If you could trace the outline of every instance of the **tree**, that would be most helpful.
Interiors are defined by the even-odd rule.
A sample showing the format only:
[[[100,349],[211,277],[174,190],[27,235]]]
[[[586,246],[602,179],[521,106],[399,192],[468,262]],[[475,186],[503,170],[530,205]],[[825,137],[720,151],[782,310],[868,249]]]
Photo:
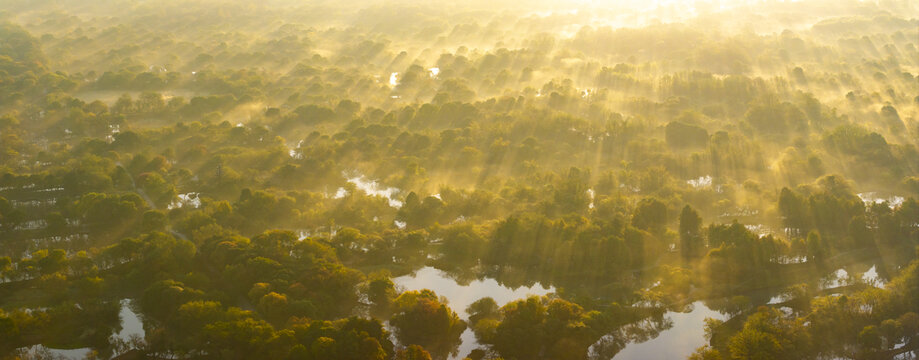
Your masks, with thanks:
[[[914,341],[919,335],[919,314],[912,312],[907,312],[899,317],[898,320],[899,326],[901,330],[901,334],[904,340],[909,341]]]
[[[286,257],[292,247],[297,241],[297,237],[293,232],[289,231],[272,230],[258,235],[252,238],[251,242],[257,252],[262,256],[273,259],[278,260]]]
[[[737,359],[764,360],[785,358],[781,357],[783,349],[774,335],[757,330],[745,328],[731,339],[729,345],[732,358]]]
[[[590,199],[588,192],[587,182],[589,178],[589,172],[581,170],[575,167],[571,167],[566,177],[557,183],[553,197],[553,202],[555,206],[560,214],[576,213],[580,213],[587,210]]]
[[[750,106],[745,116],[746,122],[761,133],[770,134],[783,134],[790,130],[799,131],[806,130],[807,126],[807,122],[806,115],[796,106],[787,102],[781,102],[780,104],[775,96],[767,96]]]
[[[183,283],[172,280],[163,280],[155,283],[149,286],[143,293],[141,300],[141,306],[145,314],[160,319],[164,319],[182,304],[197,299],[202,298],[204,294],[199,290],[188,287]]]
[[[786,296],[787,302],[790,306],[800,311],[809,309],[811,300],[814,294],[806,283],[792,285],[784,291],[784,295]]]
[[[32,254],[33,259],[35,259],[42,274],[51,274],[63,270],[67,267],[68,261],[65,250],[61,249],[54,249],[50,250],[44,249],[46,250],[40,250]]]
[[[668,123],[665,129],[665,135],[667,144],[675,148],[696,147],[705,146],[709,140],[709,134],[705,129],[698,126],[677,121],[673,121]]]
[[[224,309],[221,303],[214,301],[190,301],[175,308],[169,309],[169,314],[165,323],[169,331],[167,336],[177,341],[183,347],[189,349],[193,349],[198,346],[197,342],[201,340],[200,335],[205,326],[214,322],[233,320]]]
[[[13,351],[15,349],[19,339],[20,333],[19,325],[17,323],[16,319],[12,318],[6,313],[0,310],[0,337],[6,340],[0,343],[0,351],[5,352]]]
[[[690,355],[689,360],[722,360],[722,356],[718,350],[707,345],[705,345],[696,349],[694,353]]]
[[[123,222],[126,222],[138,214],[145,206],[143,199],[136,194],[132,193],[124,195],[113,195],[97,193],[88,193],[81,196],[76,205],[77,209],[83,216],[84,221],[89,225],[101,228],[114,229]]]
[[[783,219],[783,222],[786,227],[802,230],[806,230],[809,226],[808,220],[809,218],[806,204],[803,198],[791,190],[784,186],[780,193],[778,207]]]
[[[367,319],[353,316],[336,322],[339,327],[339,352],[343,359],[356,360],[382,360],[391,358],[394,355],[393,344],[389,339],[389,333],[384,327],[381,321],[377,319]]]
[[[873,325],[865,326],[858,334],[858,340],[860,346],[861,344],[863,351],[870,352],[874,352],[880,350],[882,343],[882,339],[877,327]]]
[[[335,339],[328,337],[320,337],[315,339],[310,346],[310,351],[314,358],[319,359],[329,359],[336,358],[336,353],[337,345]]]
[[[779,310],[763,306],[759,308],[757,312],[749,317],[745,323],[742,330],[729,339],[728,346],[732,358],[737,359],[765,360],[770,359],[796,359],[809,357],[812,351],[809,335],[805,329],[802,319],[786,319]]]
[[[900,323],[894,319],[885,319],[878,327],[878,332],[882,337],[884,341],[883,349],[890,349],[900,342],[902,335],[902,331]]]
[[[29,71],[40,73],[44,70],[44,63],[47,61],[41,49],[41,43],[24,29],[5,20],[0,26],[0,66],[0,71],[14,75]]]
[[[430,354],[420,346],[416,345],[411,345],[403,349],[399,350],[396,354],[396,360],[431,360],[432,358]]]
[[[715,333],[719,327],[723,325],[724,321],[716,318],[706,317],[704,320],[704,324],[703,326],[704,330],[704,334],[706,341],[710,342],[713,340]]]
[[[168,221],[165,212],[157,210],[146,210],[143,214],[141,225],[142,232],[148,232],[161,231],[165,230]]]
[[[268,343],[274,333],[273,328],[266,322],[249,318],[233,321],[220,321],[206,325],[203,332],[204,340],[201,344],[206,352],[225,359],[248,359],[260,357],[268,348]]]
[[[467,307],[466,312],[469,316],[469,321],[473,326],[481,320],[486,319],[500,319],[500,309],[495,301],[490,297],[484,297],[472,303]]]
[[[287,296],[273,292],[269,292],[260,299],[258,305],[258,309],[268,321],[274,324],[281,325],[287,320],[289,311],[288,308],[288,300]]]
[[[701,230],[702,219],[697,212],[687,204],[682,210],[680,216],[679,232],[681,252],[684,257],[693,257],[701,255],[703,248]]]
[[[377,273],[372,275],[367,286],[367,297],[373,307],[375,312],[385,314],[389,312],[392,304],[396,297],[397,293],[395,289],[395,285],[387,272]]]
[[[8,278],[11,273],[12,269],[12,262],[11,258],[7,256],[2,256],[4,257],[0,257],[0,279]]]
[[[812,231],[807,234],[806,244],[809,261],[822,261],[825,255],[826,251],[826,246],[823,241],[818,231]]]
[[[113,106],[111,110],[115,113],[120,114],[126,114],[134,112],[134,102],[129,94],[123,94],[118,98],[116,102]]]
[[[143,92],[140,96],[135,105],[137,111],[145,113],[157,113],[161,111],[165,108],[166,104],[164,97],[161,94],[152,92]]]
[[[461,334],[466,328],[466,323],[458,317],[456,313],[439,300],[433,291],[425,289],[420,291],[406,291],[395,300],[394,309],[395,313],[390,321],[395,330],[396,336],[402,344],[423,346],[439,356],[454,352],[459,343]]]
[[[545,320],[546,309],[539,298],[534,297],[509,303],[501,308],[503,319],[497,328],[493,347],[503,356],[510,358],[531,359],[537,358],[546,340],[545,334],[542,324]],[[535,347],[534,344],[541,344]]]
[[[655,234],[662,234],[667,221],[667,206],[659,200],[654,198],[645,198],[639,202],[634,212],[632,220],[632,225],[640,229],[648,231]]]

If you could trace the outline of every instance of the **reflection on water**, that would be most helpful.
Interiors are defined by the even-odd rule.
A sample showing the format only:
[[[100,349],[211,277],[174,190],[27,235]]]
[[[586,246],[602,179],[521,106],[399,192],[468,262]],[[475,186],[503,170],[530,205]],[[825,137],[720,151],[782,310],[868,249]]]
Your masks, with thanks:
[[[708,317],[726,321],[726,316],[704,305],[701,301],[693,302],[691,311],[685,313],[672,311],[665,313],[664,317],[672,326],[660,332],[655,338],[642,342],[631,343],[614,356],[615,360],[644,359],[650,360],[659,359],[685,359],[699,347],[707,344],[704,335],[704,319]]]
[[[129,299],[122,299],[120,302],[120,310],[119,314],[121,330],[111,335],[110,342],[114,343],[119,340],[126,342],[130,342],[135,339],[143,340],[145,336],[145,332],[141,318],[132,308],[133,300]],[[24,359],[52,359],[69,360],[86,359],[94,349],[89,347],[70,349],[59,349],[53,348],[40,344],[30,346],[17,349],[15,353]],[[101,349],[97,349],[101,354],[111,350]],[[46,310],[43,308],[29,309],[26,311]]]
[[[697,189],[709,187],[712,185],[713,178],[709,175],[705,175],[696,179],[691,179],[686,181],[686,183],[693,187]]]
[[[403,202],[395,196],[402,191],[400,189],[393,187],[386,187],[374,180],[370,180],[365,176],[358,173],[353,176],[349,176],[347,172],[342,174],[345,175],[349,183],[354,184],[357,189],[361,190],[369,196],[377,196],[386,198],[390,206],[397,209],[402,207]],[[338,188],[333,198],[338,199],[345,197],[349,192],[344,188]]]
[[[859,271],[855,270],[852,274],[844,268],[840,268],[829,274],[824,276],[821,280],[820,287],[822,289],[827,289],[851,285],[855,284],[860,280],[866,284],[880,288],[884,288],[886,285],[886,281],[880,274],[876,265],[873,263],[869,269],[861,273],[861,276],[855,276]]]
[[[895,195],[887,196],[880,195],[876,192],[867,192],[863,193],[858,193],[857,195],[865,204],[869,206],[875,204],[882,204],[886,202],[891,209],[899,207],[905,201],[904,197]]]
[[[770,298],[770,300],[766,303],[769,305],[779,304],[787,301],[791,299],[786,295],[788,294],[779,294]]]
[[[24,359],[46,359],[75,360],[86,359],[88,354],[92,350],[89,348],[67,349],[55,349],[46,347],[43,345],[34,345],[29,347],[19,349],[18,352],[19,356]]]
[[[447,277],[445,273],[435,268],[427,266],[420,269],[413,274],[399,277],[393,279],[395,284],[403,287],[407,290],[429,289],[434,291],[440,296],[446,297],[449,301],[449,306],[461,315],[470,304],[484,297],[492,297],[499,306],[518,299],[525,298],[529,295],[545,295],[555,291],[554,287],[547,288],[538,283],[530,287],[520,287],[513,289],[503,286],[493,279],[487,278],[472,281],[467,285],[460,285],[454,279]]]
[[[868,284],[882,289],[886,286],[886,282],[880,275],[877,270],[877,266],[872,264],[872,267],[862,275],[862,279]]]
[[[179,194],[176,199],[171,202],[167,207],[168,210],[189,206],[193,208],[200,208],[201,204],[201,200],[198,193],[194,192],[190,192],[185,194]]]
[[[121,331],[115,336],[125,341],[130,340],[134,335],[142,339],[145,337],[145,332],[142,321],[139,316],[135,313],[131,307],[134,301],[126,298],[121,301],[121,309],[119,314],[121,321]]]
[[[547,288],[538,283],[528,287],[523,286],[513,289],[503,286],[493,279],[487,278],[472,281],[466,285],[461,285],[454,280],[446,276],[444,272],[432,267],[424,267],[412,274],[392,279],[396,285],[407,290],[414,290],[429,289],[446,298],[449,306],[463,319],[468,319],[465,309],[472,303],[484,297],[491,297],[501,307],[509,302],[532,295],[540,296],[555,292],[554,286]],[[461,336],[462,343],[459,349],[458,356],[452,357],[460,359],[479,346],[471,329],[467,329]]]
[[[844,269],[840,268],[834,272],[825,276],[825,277],[821,279],[820,288],[823,289],[829,289],[852,284],[848,272]]]

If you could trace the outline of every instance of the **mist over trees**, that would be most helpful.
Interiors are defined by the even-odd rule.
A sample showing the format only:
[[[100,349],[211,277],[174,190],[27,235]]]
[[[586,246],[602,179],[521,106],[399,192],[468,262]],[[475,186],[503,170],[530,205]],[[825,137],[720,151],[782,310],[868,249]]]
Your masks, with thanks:
[[[919,338],[919,5],[910,1],[771,1],[639,3],[622,1],[274,1],[8,0],[0,2],[0,359],[75,357],[111,359],[628,359],[641,343],[666,348],[695,344],[676,356],[693,359],[882,359],[917,355]],[[406,286],[433,268],[442,281]],[[503,295],[501,289],[539,288],[547,293]],[[698,311],[711,315],[688,326],[685,317]],[[488,286],[488,293],[471,293],[473,284]]]

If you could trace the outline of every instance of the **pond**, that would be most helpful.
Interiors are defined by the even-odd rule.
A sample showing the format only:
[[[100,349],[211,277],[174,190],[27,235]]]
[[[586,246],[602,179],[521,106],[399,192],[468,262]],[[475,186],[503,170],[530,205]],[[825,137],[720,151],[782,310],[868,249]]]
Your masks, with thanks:
[[[887,282],[885,278],[879,273],[878,264],[869,263],[850,265],[848,270],[844,268],[840,268],[822,277],[819,284],[821,289],[827,289],[855,284],[861,282],[881,289],[885,288]],[[866,270],[860,270],[869,265],[871,266]]]
[[[143,340],[145,333],[142,321],[138,315],[132,310],[133,300],[127,299],[123,299],[121,302],[121,309],[119,314],[121,322],[121,330],[114,336],[122,340],[129,341],[132,337],[136,336]]]
[[[55,349],[46,347],[43,345],[34,345],[32,346],[18,349],[16,353],[24,359],[49,359],[74,360],[85,359],[92,349],[88,348],[68,349]]]
[[[886,287],[886,281],[879,274],[877,269],[877,265],[872,265],[868,271],[864,272],[862,276],[862,280],[869,284],[882,289]]]
[[[194,192],[191,192],[183,194],[178,194],[176,199],[173,200],[167,207],[168,210],[189,206],[193,208],[199,208],[202,203],[198,193]]]
[[[73,359],[84,359],[94,350],[88,347],[71,349],[60,349],[48,347],[42,344],[39,344],[17,349],[16,352],[24,358],[31,359],[41,359],[45,358],[66,360]],[[121,329],[118,333],[112,334],[112,338],[116,338],[125,341],[129,341],[133,338],[143,339],[145,335],[141,318],[132,310],[133,300],[129,299],[122,299],[120,302],[120,310],[119,314]],[[42,308],[32,310],[46,310]]]
[[[343,173],[346,178],[348,183],[354,184],[356,188],[362,191],[369,196],[376,196],[385,198],[391,207],[399,209],[404,204],[396,195],[400,193],[400,189],[393,187],[388,187],[384,186],[377,181],[368,179],[367,177],[357,172],[352,171],[350,176],[348,171]],[[338,199],[345,197],[348,193],[347,189],[341,187],[337,189],[333,198]]]
[[[704,333],[704,319],[708,317],[722,320],[726,320],[726,316],[706,306],[700,301],[692,303],[692,309],[688,312],[679,312],[671,311],[664,314],[664,318],[669,320],[672,325],[669,329],[660,332],[657,337],[640,343],[630,343],[612,358],[618,360],[643,359],[651,360],[658,359],[685,359],[699,347],[706,344]]]
[[[441,271],[432,267],[424,267],[411,274],[392,279],[396,285],[407,290],[414,290],[429,289],[446,298],[449,306],[464,320],[468,319],[465,309],[472,303],[484,297],[491,297],[500,307],[512,301],[534,295],[540,296],[555,292],[554,287],[545,287],[538,283],[528,287],[520,287],[513,289],[499,284],[496,280],[489,278],[471,281],[468,285],[461,285]],[[462,341],[457,355],[450,359],[461,359],[479,346],[471,329],[467,329],[461,336]]]
[[[880,204],[887,203],[890,208],[894,209],[898,207],[904,203],[905,199],[904,197],[896,195],[882,194],[877,193],[879,192],[865,192],[863,193],[858,193],[857,196],[868,206],[876,204]]]
[[[473,302],[483,297],[492,297],[500,307],[514,300],[525,298],[529,295],[545,295],[555,291],[553,287],[547,288],[538,283],[530,287],[523,287],[512,289],[499,284],[496,280],[489,278],[473,281],[466,285],[461,285],[441,271],[432,267],[423,267],[413,274],[399,277],[393,279],[395,284],[407,290],[429,289],[448,299],[450,308],[457,312],[463,320],[468,318],[465,309]],[[613,358],[617,360],[624,359],[684,359],[698,348],[706,343],[704,336],[704,318],[709,317],[726,321],[726,316],[704,305],[701,301],[693,303],[690,312],[669,311],[663,316],[673,325],[654,338],[640,343],[630,343]],[[467,329],[461,336],[461,342],[459,353],[451,359],[460,359],[479,346],[471,329]]]

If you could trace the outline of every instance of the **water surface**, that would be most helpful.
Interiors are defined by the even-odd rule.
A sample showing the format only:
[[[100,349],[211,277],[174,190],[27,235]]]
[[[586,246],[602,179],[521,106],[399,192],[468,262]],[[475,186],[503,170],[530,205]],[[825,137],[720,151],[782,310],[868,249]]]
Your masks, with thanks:
[[[424,267],[411,274],[392,279],[396,285],[407,290],[431,289],[439,296],[445,297],[448,301],[448,306],[458,314],[463,320],[469,320],[465,310],[470,304],[484,297],[491,297],[500,307],[512,301],[534,295],[540,296],[555,292],[554,287],[545,287],[538,283],[528,287],[509,288],[498,283],[495,279],[487,278],[472,281],[466,285],[461,285],[441,271],[432,267]],[[462,341],[457,355],[450,359],[461,359],[479,346],[471,329],[467,328],[461,336]]]
[[[127,299],[123,299],[121,302],[121,309],[119,315],[121,323],[121,330],[114,336],[126,341],[131,339],[131,337],[136,336],[143,339],[145,335],[145,332],[142,321],[138,315],[133,310],[131,306],[133,305],[133,300]]]
[[[641,343],[629,343],[624,349],[614,356],[614,360],[654,360],[685,359],[699,347],[707,344],[704,335],[704,319],[708,317],[722,320],[726,320],[726,316],[709,308],[700,301],[692,303],[692,310],[686,313],[672,311],[665,313],[664,317],[669,319],[672,323],[672,327],[659,333],[657,337]]]

